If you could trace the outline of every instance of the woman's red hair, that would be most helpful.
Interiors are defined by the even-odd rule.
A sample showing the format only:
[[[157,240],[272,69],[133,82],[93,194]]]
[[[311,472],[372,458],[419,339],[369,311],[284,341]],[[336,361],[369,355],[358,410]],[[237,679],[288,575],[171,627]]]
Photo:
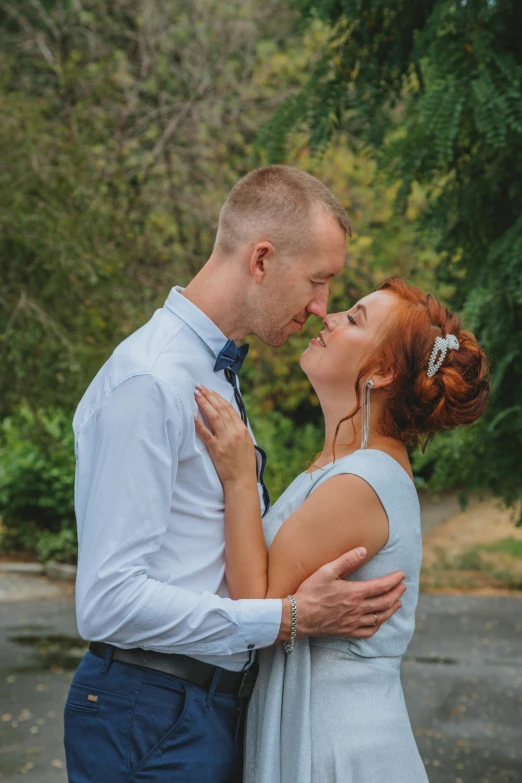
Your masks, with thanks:
[[[356,382],[357,406],[343,421],[352,419],[360,409],[362,380],[371,377],[371,372],[392,370],[394,375],[392,382],[384,388],[388,400],[378,427],[380,434],[396,438],[406,443],[424,439],[424,447],[434,433],[475,422],[484,412],[489,392],[488,363],[484,352],[471,332],[461,328],[460,318],[438,302],[432,294],[427,294],[398,277],[389,277],[376,290],[390,292],[398,298],[399,304],[389,324],[360,371]],[[432,378],[427,375],[428,363],[437,336],[445,337],[449,334],[455,335],[461,345],[459,350],[449,349],[440,368]]]

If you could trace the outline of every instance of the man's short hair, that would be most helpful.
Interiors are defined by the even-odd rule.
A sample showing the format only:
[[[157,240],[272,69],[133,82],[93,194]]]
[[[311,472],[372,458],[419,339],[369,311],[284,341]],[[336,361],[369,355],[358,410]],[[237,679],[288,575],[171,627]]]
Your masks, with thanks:
[[[351,236],[351,225],[345,210],[331,192],[320,180],[306,172],[286,165],[273,165],[252,170],[233,187],[221,211],[215,245],[217,251],[224,254],[231,254],[242,244],[251,241],[267,240],[273,243],[278,253],[284,257],[294,255],[313,245],[313,216],[322,210],[332,215],[347,236]]]

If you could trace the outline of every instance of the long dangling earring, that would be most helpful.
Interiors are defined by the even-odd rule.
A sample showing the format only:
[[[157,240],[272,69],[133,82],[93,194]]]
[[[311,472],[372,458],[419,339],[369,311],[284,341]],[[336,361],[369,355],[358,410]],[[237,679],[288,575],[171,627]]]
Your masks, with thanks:
[[[370,399],[371,391],[374,385],[374,381],[370,379],[363,385],[362,400],[362,440],[361,449],[367,449],[370,429]]]

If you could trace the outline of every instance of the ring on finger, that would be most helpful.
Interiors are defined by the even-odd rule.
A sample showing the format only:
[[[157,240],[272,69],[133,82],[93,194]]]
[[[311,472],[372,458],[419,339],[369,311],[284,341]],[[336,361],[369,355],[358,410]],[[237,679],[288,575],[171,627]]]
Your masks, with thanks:
[[[373,613],[375,618],[374,626],[377,626],[379,623],[378,617],[376,613]]]

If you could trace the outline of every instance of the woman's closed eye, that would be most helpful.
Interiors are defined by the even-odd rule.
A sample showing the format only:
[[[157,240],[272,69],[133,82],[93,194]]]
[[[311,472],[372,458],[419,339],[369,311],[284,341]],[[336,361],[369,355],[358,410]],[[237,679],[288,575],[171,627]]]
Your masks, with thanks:
[[[348,314],[347,317],[351,324],[357,325],[357,321],[356,320],[352,315]]]

